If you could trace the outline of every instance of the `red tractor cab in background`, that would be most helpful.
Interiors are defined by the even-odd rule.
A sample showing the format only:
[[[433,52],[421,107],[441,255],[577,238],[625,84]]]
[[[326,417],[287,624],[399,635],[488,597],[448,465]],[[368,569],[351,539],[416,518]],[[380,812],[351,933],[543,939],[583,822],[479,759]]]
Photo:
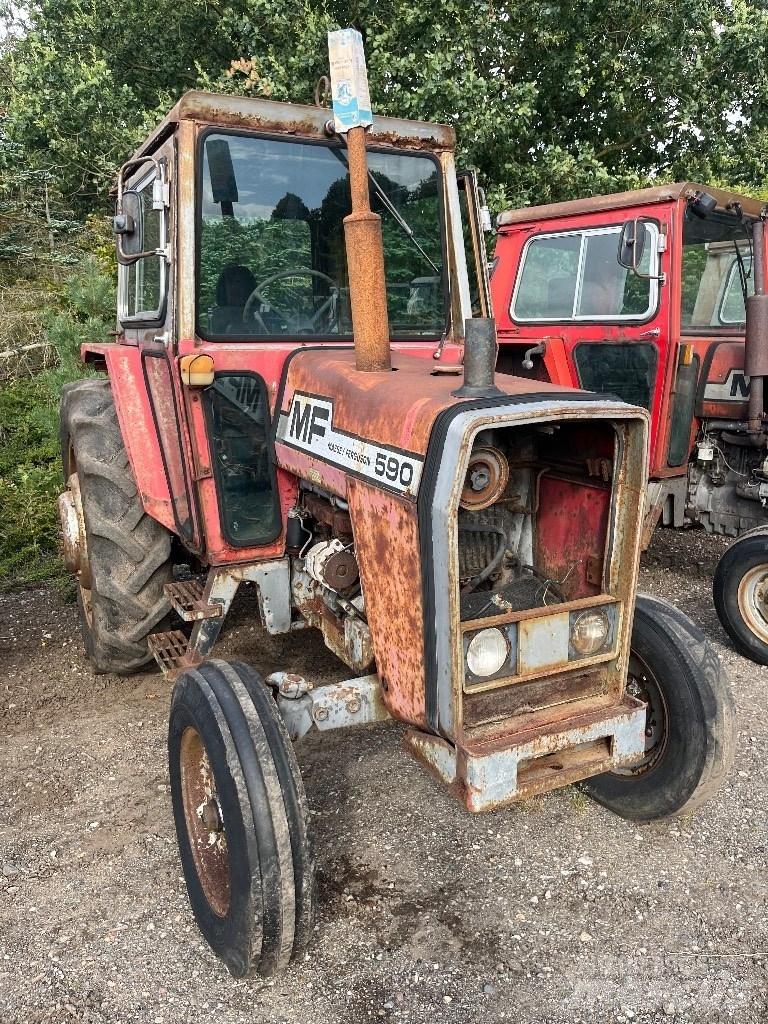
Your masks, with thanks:
[[[764,205],[754,199],[689,183],[678,184],[505,212],[498,217],[498,234],[491,288],[500,344],[499,371],[615,395],[647,409],[651,415],[650,460],[644,534],[646,546],[657,523],[674,526],[701,522],[708,532],[740,538],[722,557],[715,574],[714,595],[719,618],[741,654],[768,664],[768,471],[762,378],[768,371],[768,322],[764,250]]]

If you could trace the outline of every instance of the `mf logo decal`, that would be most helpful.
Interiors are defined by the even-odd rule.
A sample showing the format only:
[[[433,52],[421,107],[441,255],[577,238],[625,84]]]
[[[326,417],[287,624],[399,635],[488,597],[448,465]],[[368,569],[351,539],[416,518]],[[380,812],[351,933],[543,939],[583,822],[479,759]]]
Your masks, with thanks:
[[[723,383],[707,382],[704,392],[704,400],[742,402],[748,399],[749,393],[749,379],[741,369],[731,369]]]
[[[376,444],[359,436],[336,429],[333,424],[333,402],[328,398],[295,392],[288,412],[281,412],[276,435],[278,441],[351,473],[371,480],[384,487],[409,496],[416,496],[424,459],[403,450]]]

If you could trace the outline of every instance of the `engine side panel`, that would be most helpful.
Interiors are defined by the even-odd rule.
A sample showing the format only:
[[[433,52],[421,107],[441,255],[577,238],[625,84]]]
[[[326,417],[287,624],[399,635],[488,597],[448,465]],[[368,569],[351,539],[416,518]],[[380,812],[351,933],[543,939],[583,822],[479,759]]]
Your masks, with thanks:
[[[743,341],[718,341],[711,344],[705,356],[697,395],[696,412],[697,416],[703,419],[723,419],[735,421],[747,420],[748,410],[749,381],[744,372],[744,345]]]
[[[367,616],[373,639],[378,673],[381,680],[385,704],[394,717],[422,727],[426,727],[424,672],[423,615],[419,561],[418,520],[414,503],[383,491],[353,478],[348,485],[348,500],[354,535],[356,555],[360,569]]]

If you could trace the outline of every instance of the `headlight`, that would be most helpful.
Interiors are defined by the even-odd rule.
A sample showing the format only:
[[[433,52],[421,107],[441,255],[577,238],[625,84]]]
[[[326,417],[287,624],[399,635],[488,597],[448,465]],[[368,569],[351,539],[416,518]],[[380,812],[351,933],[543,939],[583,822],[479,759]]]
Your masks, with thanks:
[[[474,635],[468,645],[466,655],[466,662],[469,672],[476,677],[487,677],[495,675],[507,661],[509,654],[509,643],[503,632],[496,628],[486,628]]]
[[[610,621],[606,613],[601,610],[589,610],[581,613],[572,619],[570,642],[574,650],[583,657],[595,654],[605,646],[610,634]]]

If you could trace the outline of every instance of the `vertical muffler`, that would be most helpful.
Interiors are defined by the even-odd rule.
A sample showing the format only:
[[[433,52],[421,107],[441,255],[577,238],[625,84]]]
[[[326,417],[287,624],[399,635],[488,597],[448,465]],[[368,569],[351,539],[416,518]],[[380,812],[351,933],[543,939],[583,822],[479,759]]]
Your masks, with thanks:
[[[356,369],[365,372],[378,372],[391,370],[390,344],[381,218],[370,208],[365,129],[360,126],[350,129],[347,135],[349,173],[352,212],[344,219],[344,225],[353,327]]]

